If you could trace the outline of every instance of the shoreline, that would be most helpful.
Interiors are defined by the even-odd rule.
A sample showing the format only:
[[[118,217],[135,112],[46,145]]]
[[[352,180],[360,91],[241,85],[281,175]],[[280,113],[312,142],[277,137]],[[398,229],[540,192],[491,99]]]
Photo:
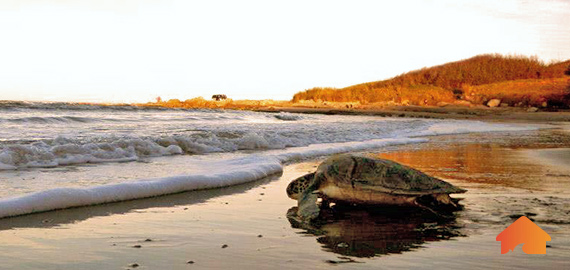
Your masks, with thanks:
[[[5,101],[14,105],[38,109],[62,108],[89,106],[99,106],[112,109],[137,110],[141,109],[172,110],[182,109],[189,110],[230,110],[275,113],[283,112],[288,113],[338,115],[356,115],[390,117],[428,118],[441,119],[462,119],[471,120],[529,122],[570,122],[570,109],[562,109],[527,107],[489,107],[482,105],[476,105],[448,104],[440,106],[399,105],[394,103],[370,104],[366,105],[347,103],[312,103],[306,104],[287,101],[261,100],[212,101],[203,100],[208,104],[186,106],[180,102],[173,105],[166,103],[87,103],[75,102],[71,103],[51,102],[39,102],[27,104],[20,101]]]
[[[406,268],[434,265],[469,268],[488,267],[525,267],[548,268],[561,267],[568,261],[570,214],[562,212],[570,203],[570,175],[564,176],[559,166],[543,165],[541,161],[525,155],[525,151],[570,147],[570,142],[560,130],[538,130],[521,133],[456,134],[433,137],[428,143],[375,149],[366,153],[392,159],[443,178],[452,183],[469,189],[468,193],[459,195],[465,208],[451,223],[434,224],[429,221],[415,218],[403,225],[399,221],[377,214],[355,211],[349,215],[359,217],[360,223],[345,219],[332,222],[316,231],[296,227],[287,220],[286,211],[297,204],[285,196],[284,190],[290,180],[314,170],[323,157],[286,165],[282,175],[242,185],[212,190],[195,191],[140,200],[55,211],[0,220],[0,259],[6,267],[22,269],[53,269],[70,268],[93,269],[134,269],[128,266],[136,262],[143,269],[167,268],[172,269],[204,268],[213,269],[262,269],[271,268],[298,269],[305,266],[314,269],[328,269],[333,265],[345,269],[364,269],[377,267]],[[553,236],[546,256],[529,256],[522,253],[520,246],[507,255],[500,255],[500,244],[493,238],[512,221],[512,217],[530,212],[539,226]],[[388,232],[394,227],[403,238],[396,238]],[[465,260],[464,252],[471,252],[472,256]]]
[[[359,115],[389,117],[427,118],[444,119],[473,120],[498,121],[510,121],[521,122],[525,121],[538,122],[570,122],[570,111],[549,112],[545,111],[529,112],[519,108],[493,108],[483,107],[471,108],[463,106],[433,107],[411,106],[395,106],[380,108],[356,108],[348,109],[328,107],[315,107],[317,108],[293,106],[289,107],[266,107],[251,109],[252,111],[274,113],[284,112],[291,113],[316,114],[337,115]]]

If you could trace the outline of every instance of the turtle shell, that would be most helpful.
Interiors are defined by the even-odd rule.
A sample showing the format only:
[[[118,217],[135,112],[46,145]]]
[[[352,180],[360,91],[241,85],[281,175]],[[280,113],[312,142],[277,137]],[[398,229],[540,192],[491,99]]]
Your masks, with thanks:
[[[417,195],[463,193],[467,191],[449,183],[434,177],[428,175],[420,171],[398,163],[389,160],[372,158],[347,154],[332,157],[323,162],[317,169],[316,175],[323,174],[322,181],[345,188],[349,185],[355,188],[380,192],[396,195]]]

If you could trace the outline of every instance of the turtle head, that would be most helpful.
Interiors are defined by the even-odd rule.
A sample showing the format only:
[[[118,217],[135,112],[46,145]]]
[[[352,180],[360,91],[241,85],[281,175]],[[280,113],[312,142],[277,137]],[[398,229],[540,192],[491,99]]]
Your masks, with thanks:
[[[310,173],[296,179],[291,182],[287,187],[286,191],[289,198],[296,200],[298,200],[300,196],[307,188],[313,180],[314,178],[315,173]]]

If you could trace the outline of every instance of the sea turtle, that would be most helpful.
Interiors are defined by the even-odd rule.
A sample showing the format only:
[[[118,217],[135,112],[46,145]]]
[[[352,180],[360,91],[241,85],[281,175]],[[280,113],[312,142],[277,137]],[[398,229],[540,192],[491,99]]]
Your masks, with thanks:
[[[431,211],[437,214],[439,209],[444,209],[454,211],[460,207],[450,198],[449,194],[466,192],[466,190],[452,185],[446,182],[404,165],[389,160],[372,158],[349,154],[344,154],[331,157],[326,160],[317,168],[316,172],[305,175],[292,181],[287,188],[287,193],[289,197],[298,201],[298,216],[304,220],[313,220],[319,216],[320,209],[316,202],[319,196],[325,200],[364,205],[388,205],[417,206]]]

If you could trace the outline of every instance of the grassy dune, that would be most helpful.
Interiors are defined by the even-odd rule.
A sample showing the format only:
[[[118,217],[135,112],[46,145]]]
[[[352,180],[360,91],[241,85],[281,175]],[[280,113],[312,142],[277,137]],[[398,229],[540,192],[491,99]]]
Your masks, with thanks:
[[[218,108],[229,109],[239,109],[243,110],[261,108],[261,107],[282,106],[287,106],[291,103],[287,101],[261,100],[236,100],[228,99],[217,101],[211,100],[207,100],[201,97],[196,97],[198,98],[188,99],[183,101],[176,99],[171,99],[167,101],[155,102],[148,103],[144,104],[136,104],[140,106],[153,107],[182,108],[191,109],[205,108],[214,109]]]
[[[480,55],[469,59],[414,71],[400,75],[388,80],[365,83],[339,89],[317,87],[300,92],[294,95],[292,102],[298,103],[306,100],[330,102],[358,102],[362,104],[389,102],[414,105],[434,105],[459,101],[475,104],[484,104],[491,99],[497,98],[502,99],[509,105],[530,106],[536,106],[547,104],[547,106],[568,107],[570,99],[570,89],[566,73],[570,73],[570,61],[546,64],[535,58],[518,56]]]
[[[500,82],[476,86],[468,86],[464,87],[465,91],[465,99],[477,104],[481,104],[488,100],[496,98],[511,106],[524,106],[547,107],[567,107],[570,100],[570,93],[569,84],[570,80],[567,78],[554,78],[552,79],[518,80]]]

